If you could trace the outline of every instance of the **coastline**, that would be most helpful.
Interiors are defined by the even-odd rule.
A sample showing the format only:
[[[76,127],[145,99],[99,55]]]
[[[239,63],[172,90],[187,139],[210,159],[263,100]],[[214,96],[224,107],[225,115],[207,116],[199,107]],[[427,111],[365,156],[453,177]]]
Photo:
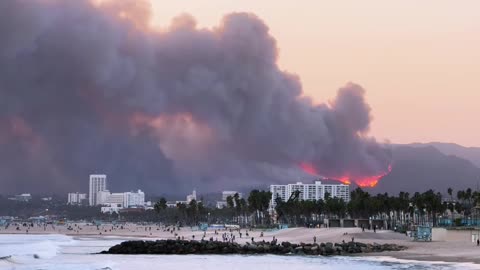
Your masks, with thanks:
[[[280,230],[265,231],[257,230],[249,231],[249,237],[236,237],[235,242],[241,244],[249,243],[252,237],[257,241],[271,241],[274,236],[280,242],[285,241],[293,243],[313,243],[314,235],[317,242],[349,242],[352,238],[361,243],[393,244],[405,246],[409,249],[401,251],[387,251],[379,253],[361,253],[346,256],[373,258],[390,258],[407,261],[415,261],[445,263],[462,263],[473,264],[480,269],[480,248],[469,241],[467,232],[454,232],[444,241],[422,242],[414,242],[404,235],[390,231],[378,231],[374,233],[370,231],[363,232],[358,228],[318,228],[314,229],[302,228],[292,228]],[[205,233],[201,231],[196,231],[189,228],[182,228],[174,233],[152,226],[135,224],[125,224],[123,230],[112,230],[112,224],[106,224],[98,226],[76,225],[83,228],[77,232],[66,229],[72,224],[45,229],[42,227],[37,229],[33,228],[27,234],[32,235],[48,235],[54,234],[65,235],[77,239],[87,238],[125,240],[159,240],[174,239],[181,236],[190,241],[194,235],[195,240],[200,240]],[[12,228],[7,229],[1,228],[0,234],[19,235],[27,235],[26,231],[18,231]],[[230,231],[220,231],[208,230],[205,234],[206,239],[219,236]],[[243,234],[247,231],[243,229]]]

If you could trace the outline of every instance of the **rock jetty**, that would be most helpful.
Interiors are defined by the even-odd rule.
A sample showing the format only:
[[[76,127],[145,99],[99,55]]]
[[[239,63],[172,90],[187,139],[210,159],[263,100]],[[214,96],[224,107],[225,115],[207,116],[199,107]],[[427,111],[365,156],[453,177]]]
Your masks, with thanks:
[[[391,251],[398,251],[406,249],[406,247],[394,244],[368,244],[357,242],[335,243],[328,242],[326,243],[305,244],[305,243],[296,244],[288,242],[283,242],[279,244],[275,242],[256,242],[243,245],[236,243],[213,241],[166,240],[148,241],[139,241],[126,241],[112,247],[107,251],[102,251],[101,254],[265,254],[286,255],[290,254],[295,255],[323,255],[327,256],[334,255],[341,255],[378,252]]]

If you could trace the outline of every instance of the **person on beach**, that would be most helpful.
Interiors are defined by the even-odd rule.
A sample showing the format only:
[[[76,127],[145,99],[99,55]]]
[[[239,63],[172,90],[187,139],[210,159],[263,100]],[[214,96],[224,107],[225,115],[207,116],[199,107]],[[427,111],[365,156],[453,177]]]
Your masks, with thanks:
[[[480,246],[480,239],[477,239],[477,246]]]
[[[313,237],[313,241],[315,244],[317,239],[316,236]]]

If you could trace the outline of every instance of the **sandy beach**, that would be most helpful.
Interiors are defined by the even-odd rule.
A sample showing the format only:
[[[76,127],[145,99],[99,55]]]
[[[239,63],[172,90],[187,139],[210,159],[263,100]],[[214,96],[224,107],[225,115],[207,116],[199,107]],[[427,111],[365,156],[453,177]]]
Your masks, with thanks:
[[[390,243],[407,246],[407,250],[395,252],[386,252],[375,254],[363,254],[358,256],[388,256],[400,259],[430,261],[461,262],[468,262],[480,264],[480,248],[470,241],[471,237],[470,231],[448,231],[445,241],[415,242],[403,234],[385,230],[369,231],[362,232],[361,228],[293,228],[267,231],[257,230],[249,230],[246,237],[247,229],[241,229],[242,237],[237,230],[214,230],[210,229],[205,232],[186,227],[176,228],[173,232],[172,227],[165,228],[157,225],[142,225],[130,223],[119,225],[105,224],[97,226],[85,223],[70,223],[63,225],[37,225],[28,228],[28,234],[62,234],[77,237],[94,237],[98,238],[107,237],[117,237],[122,239],[135,238],[162,239],[174,239],[179,237],[188,240],[210,239],[222,241],[222,235],[235,235],[234,241],[240,243],[251,242],[253,237],[255,241],[270,241],[275,237],[279,242],[286,241],[296,243],[313,243],[315,236],[317,242],[331,242],[352,241],[352,236],[355,241],[366,243]],[[0,234],[27,234],[27,228],[20,225],[17,231],[17,226],[1,227]]]

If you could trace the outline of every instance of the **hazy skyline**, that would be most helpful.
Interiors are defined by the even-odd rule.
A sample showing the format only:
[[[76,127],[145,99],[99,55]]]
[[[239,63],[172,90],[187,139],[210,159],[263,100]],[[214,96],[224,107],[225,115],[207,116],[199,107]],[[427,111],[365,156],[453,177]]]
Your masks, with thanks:
[[[350,81],[361,84],[366,90],[366,99],[372,108],[373,120],[370,134],[381,141],[387,139],[395,143],[426,142],[432,141],[453,142],[467,146],[479,146],[480,129],[472,123],[480,111],[477,101],[480,97],[480,21],[478,17],[479,1],[404,1],[390,2],[377,0],[357,1],[231,1],[217,0],[201,1],[197,0],[161,1],[151,0],[154,12],[152,22],[155,26],[168,26],[172,18],[182,13],[188,13],[195,17],[199,27],[216,27],[226,13],[246,11],[258,15],[268,26],[280,49],[279,62],[281,68],[299,75],[306,95],[312,96],[318,103],[333,100],[339,87]]]

